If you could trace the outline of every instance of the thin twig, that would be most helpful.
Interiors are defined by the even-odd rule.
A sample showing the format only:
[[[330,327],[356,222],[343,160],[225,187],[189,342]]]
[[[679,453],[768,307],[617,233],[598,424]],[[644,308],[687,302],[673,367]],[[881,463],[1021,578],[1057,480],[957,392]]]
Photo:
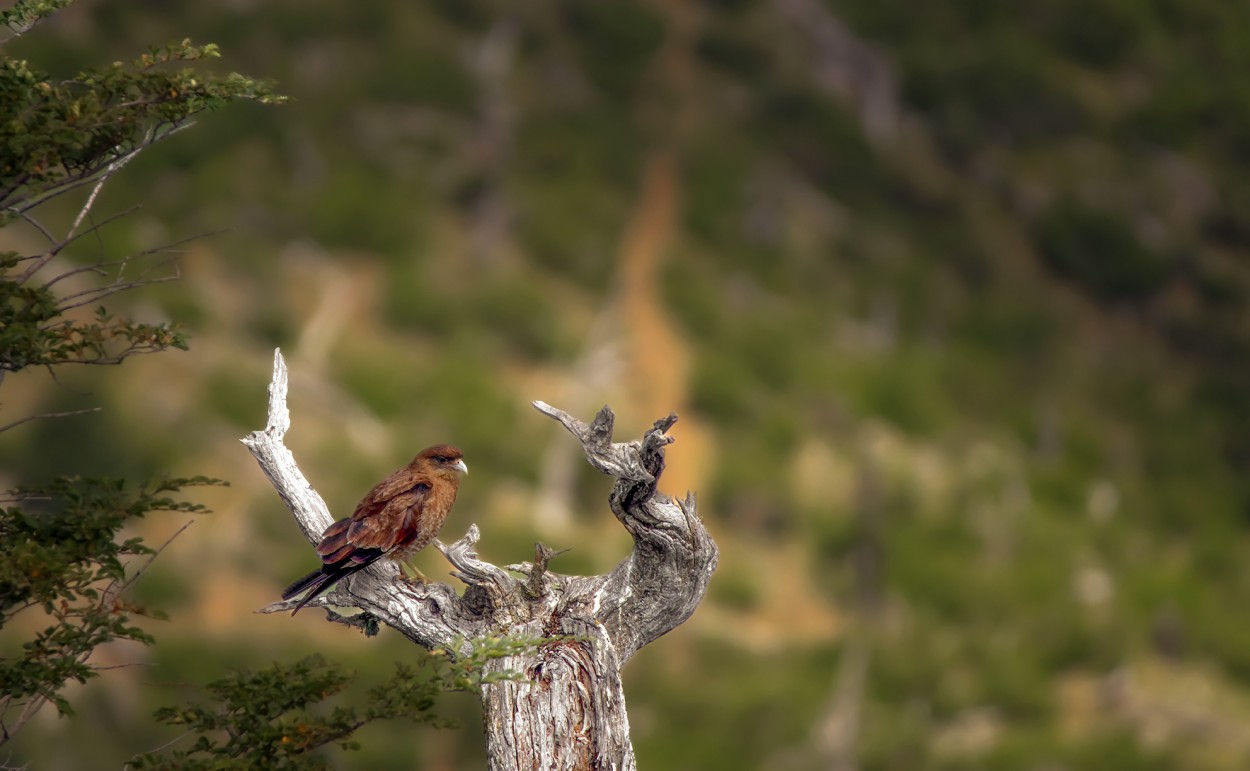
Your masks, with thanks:
[[[61,306],[61,310],[67,310],[123,290],[154,283],[176,280],[178,275],[151,280],[143,278],[149,273],[165,265],[176,264],[173,259],[188,252],[182,251],[174,251],[175,247],[203,238],[219,234],[224,230],[208,231],[176,240],[160,246],[147,248],[119,260],[95,263],[68,271],[55,277],[43,286],[48,287],[67,277],[81,273],[116,266],[122,269],[132,263],[155,254],[168,255],[165,259],[160,260],[147,267],[137,278],[126,284],[116,281],[110,285],[88,289],[61,298],[61,302],[100,293],[93,299],[89,299],[81,303]]]
[[[172,534],[158,547],[153,552],[142,566],[127,580],[121,586],[121,590],[123,591],[131,586],[141,577],[146,573],[153,563],[170,544],[196,521],[192,519],[187,521]]]
[[[93,234],[110,224],[127,216],[142,208],[142,204],[137,204],[96,222],[81,232],[71,236],[67,235],[57,246],[59,252],[76,241],[82,238]],[[70,275],[80,271],[72,271],[71,273],[58,276],[50,285],[66,275]]]
[[[103,269],[113,267],[124,268],[131,263],[153,254],[185,255],[186,251],[171,251],[176,247],[199,239],[214,236],[227,231],[223,229],[207,231],[173,241],[157,247],[151,247],[117,260],[109,261],[102,261],[70,270],[58,275],[46,283],[44,287],[50,287],[64,279],[84,272],[99,271],[103,273]],[[109,222],[133,212],[141,207],[135,206],[79,234],[78,238],[85,237]],[[169,262],[169,260],[163,260],[147,270],[149,270]]]
[[[92,413],[101,411],[101,407],[92,407],[78,410],[31,415],[0,426],[0,433],[8,430],[24,423],[40,419],[68,417],[79,415]]]
[[[66,234],[66,241],[72,239],[93,207],[105,183],[118,171],[137,155],[142,146],[146,146],[148,139],[146,136],[144,142],[140,143],[141,147],[133,150],[110,164],[107,170],[98,180],[80,209]]]
[[[163,744],[145,754],[153,754],[158,753],[170,747],[179,742],[196,731],[196,728],[191,728]],[[136,755],[127,764],[133,761],[140,756]]]
[[[94,665],[91,667],[93,671],[99,672],[145,666],[149,666],[149,662],[136,661],[127,663],[110,665]]]
[[[58,242],[16,279],[16,283],[23,284],[35,273],[55,257],[73,238],[81,224],[92,208],[105,183],[147,145],[147,138],[135,149],[108,163],[103,173],[93,179],[94,186],[70,227],[65,238]],[[20,211],[23,215],[33,207],[29,206]]]
[[[175,281],[180,278],[180,274],[176,273],[174,275],[121,283],[76,293],[65,299],[84,298],[76,302],[59,304],[58,311],[63,313],[70,310],[94,303],[114,294],[131,289],[150,285]]]
[[[27,212],[19,212],[19,216],[38,231],[52,244],[57,244],[57,239],[45,226]]]
[[[26,610],[41,604],[35,601],[29,601],[16,608],[11,608],[4,611],[0,616],[0,628],[10,620]],[[21,499],[6,499],[2,502],[8,503],[15,502]],[[0,709],[1,714],[4,709]]]

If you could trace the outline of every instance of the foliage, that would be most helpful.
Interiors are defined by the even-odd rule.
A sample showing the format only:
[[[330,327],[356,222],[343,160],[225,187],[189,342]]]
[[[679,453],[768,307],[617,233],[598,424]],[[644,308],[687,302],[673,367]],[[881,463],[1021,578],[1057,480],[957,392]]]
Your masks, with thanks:
[[[120,259],[75,266],[56,261],[72,245],[128,212],[95,222],[89,218],[103,185],[140,151],[186,125],[198,113],[240,100],[278,102],[269,85],[237,74],[220,76],[167,66],[217,57],[216,46],[195,46],[187,40],[147,52],[129,66],[118,63],[59,82],[26,61],[0,51],[0,228],[24,224],[47,243],[29,255],[10,250],[0,255],[0,383],[5,373],[69,363],[117,364],[132,354],[187,347],[184,335],[173,325],[134,322],[99,307],[87,318],[77,311],[116,293],[173,278],[150,274],[164,263],[139,264],[160,249],[147,250]],[[0,510],[0,626],[33,636],[0,661],[0,744],[4,744],[49,700],[63,716],[73,712],[62,691],[69,682],[83,682],[98,673],[89,660],[96,646],[119,639],[150,645],[154,639],[131,618],[161,616],[122,596],[158,553],[137,538],[121,538],[118,532],[151,511],[202,512],[205,507],[172,497],[184,487],[223,483],[208,478],[166,479],[136,488],[121,480],[66,477],[12,492],[11,506]],[[25,0],[0,13],[0,21],[18,36],[68,3],[63,0]],[[88,191],[72,222],[57,234],[43,219],[43,206],[79,188]],[[3,432],[31,419],[24,417],[0,428]]]
[[[56,12],[72,4],[75,0],[18,0],[12,7],[0,12],[0,23],[11,30],[17,36],[27,31],[37,23]]]
[[[216,45],[197,46],[185,39],[179,43],[151,49],[127,66],[117,61],[107,68],[86,70],[60,83],[26,61],[5,56],[0,62],[0,206],[14,218],[65,190],[84,185],[124,162],[137,151],[185,125],[196,114],[234,101],[253,100],[265,103],[280,101],[269,84],[234,73],[224,76],[206,74],[190,68],[164,69],[169,65],[220,57]]]
[[[340,692],[352,677],[316,655],[290,665],[276,664],[256,672],[236,672],[207,686],[207,690],[219,705],[158,709],[156,720],[199,734],[191,749],[174,751],[166,755],[151,753],[134,758],[131,768],[198,769],[263,767],[277,769],[319,768],[325,766],[313,752],[334,743],[347,750],[359,747],[350,737],[358,728],[374,720],[402,718],[422,724],[439,724],[431,711],[441,687],[439,679],[399,663],[392,678],[370,690],[366,707],[340,706],[318,712],[317,707]],[[420,669],[428,669],[429,658],[423,660]]]
[[[93,320],[85,320],[70,313],[118,292],[171,278],[150,273],[165,263],[158,261],[133,275],[133,264],[161,252],[156,248],[117,260],[46,273],[45,268],[70,245],[97,232],[114,217],[83,227],[104,183],[140,151],[185,126],[198,113],[244,99],[268,103],[281,101],[269,84],[233,73],[222,77],[187,68],[168,69],[172,65],[219,57],[216,45],[197,46],[187,40],[150,51],[126,66],[119,62],[101,70],[85,70],[71,79],[58,82],[26,61],[0,54],[0,225],[24,221],[48,242],[43,252],[23,255],[12,251],[0,255],[0,372],[61,363],[118,363],[130,355],[186,347],[184,335],[171,324],[147,324],[116,318],[100,307]],[[92,188],[82,207],[63,235],[57,236],[34,215],[39,206],[83,186]],[[66,293],[56,286],[67,279],[85,274],[105,277],[102,284]],[[9,10],[29,20],[45,12],[26,6]]]
[[[71,706],[60,692],[69,681],[82,683],[98,673],[88,660],[96,646],[112,640],[128,640],[150,645],[154,638],[131,622],[131,617],[163,617],[122,596],[159,553],[136,538],[119,539],[118,531],[149,513],[159,511],[197,513],[207,510],[203,506],[171,497],[184,487],[223,484],[217,480],[198,477],[186,479],[167,479],[132,491],[120,480],[63,478],[41,487],[15,490],[13,500],[27,504],[0,509],[0,628],[11,627],[20,616],[41,616],[50,624],[22,646],[20,654],[0,660],[0,721],[4,727],[1,745],[46,701],[51,701],[61,715],[72,714]]]
[[[430,654],[445,660],[446,680],[449,690],[476,691],[485,685],[504,680],[524,679],[523,674],[512,670],[489,667],[489,662],[525,653],[546,645],[585,640],[577,636],[559,635],[537,638],[531,638],[519,635],[504,635],[478,638],[468,641],[469,654],[454,654],[450,651],[461,651],[467,641],[457,637],[447,649],[436,649]]]
[[[114,317],[103,307],[98,307],[92,321],[67,320],[57,298],[47,286],[24,287],[13,281],[0,281],[0,366],[0,370],[13,372],[33,366],[49,366],[66,363],[117,363],[133,354],[158,352],[169,348],[188,349],[184,333],[174,325],[138,323]],[[0,256],[0,265],[6,264],[4,257]]]
[[[434,712],[437,695],[450,691],[479,691],[484,684],[523,677],[520,673],[488,667],[492,660],[515,655],[561,638],[498,637],[471,641],[469,655],[454,656],[444,649],[420,656],[416,668],[397,662],[393,676],[369,690],[364,706],[326,705],[327,700],[339,694],[354,677],[316,655],[290,665],[276,664],[259,671],[239,671],[206,686],[215,705],[161,708],[155,713],[158,722],[184,727],[196,737],[191,749],[139,755],[128,763],[134,769],[212,769],[231,768],[316,769],[327,765],[316,751],[336,744],[343,750],[359,750],[360,744],[351,738],[356,731],[372,721],[402,719],[421,725],[444,727],[450,724]],[[459,639],[450,646],[458,651],[465,641]]]

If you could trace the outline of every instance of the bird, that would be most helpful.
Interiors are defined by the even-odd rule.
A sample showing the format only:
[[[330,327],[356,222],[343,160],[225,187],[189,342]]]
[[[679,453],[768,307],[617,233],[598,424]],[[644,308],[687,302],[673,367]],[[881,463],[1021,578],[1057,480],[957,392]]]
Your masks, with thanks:
[[[457,495],[461,477],[469,472],[460,449],[441,443],[423,450],[407,465],[395,471],[371,489],[358,504],[350,517],[336,521],[327,528],[315,550],[323,562],[320,567],[290,584],[282,594],[282,600],[289,600],[304,592],[308,592],[295,606],[292,615],[341,580],[385,557],[403,562],[432,542],[443,526]]]

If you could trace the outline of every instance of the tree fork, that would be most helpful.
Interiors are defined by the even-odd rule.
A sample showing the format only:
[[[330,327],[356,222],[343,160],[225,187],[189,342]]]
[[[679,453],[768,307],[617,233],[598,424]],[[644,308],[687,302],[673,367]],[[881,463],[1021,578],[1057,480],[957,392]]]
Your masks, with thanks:
[[[537,543],[534,561],[499,567],[479,559],[473,549],[481,534],[475,524],[452,545],[434,542],[454,567],[453,575],[468,586],[462,596],[445,583],[418,585],[398,580],[398,567],[381,560],[310,603],[308,607],[349,606],[362,609],[371,623],[327,612],[331,621],[369,628],[375,618],[427,649],[443,648],[455,657],[469,654],[474,639],[485,637],[557,638],[523,652],[489,661],[486,674],[521,672],[524,678],[487,679],[481,691],[489,767],[492,771],[612,769],[627,771],[636,768],[619,669],[637,650],[688,619],[700,603],[717,563],[717,548],[697,515],[694,494],[678,501],[658,492],[656,485],[664,467],[664,448],[674,440],[665,433],[677,420],[676,414],[659,420],[641,439],[625,443],[612,442],[614,415],[606,405],[589,424],[539,400],[534,407],[559,422],[579,441],[590,464],[617,480],[608,498],[611,511],[634,539],[634,550],[606,576],[568,576],[548,571],[548,562],[559,553]],[[267,427],[243,439],[311,544],[333,520],[325,504],[300,471],[282,440],[291,423],[286,404],[287,369],[279,351],[275,351]],[[281,601],[257,611],[267,613],[292,609],[295,601]]]

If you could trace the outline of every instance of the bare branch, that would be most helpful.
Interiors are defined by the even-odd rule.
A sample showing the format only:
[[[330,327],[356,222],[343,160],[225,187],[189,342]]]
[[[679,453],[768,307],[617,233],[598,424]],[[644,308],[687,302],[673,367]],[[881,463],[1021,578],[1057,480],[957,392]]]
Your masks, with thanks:
[[[0,737],[0,744],[21,731],[24,726],[42,707],[49,699],[42,694],[34,696],[29,700],[13,722],[4,725],[3,737]],[[4,707],[6,711],[9,705],[5,703]]]
[[[615,414],[605,405],[590,424],[574,418],[564,411],[540,401],[534,401],[533,406],[539,411],[560,422],[583,446],[589,462],[603,473],[622,479],[649,482],[655,482],[654,477],[641,464],[637,451],[637,443],[623,444],[613,444],[611,440],[614,426]]]
[[[76,299],[82,301],[59,306],[62,311],[86,305],[118,292],[142,286],[176,280],[181,276],[174,258],[184,253],[172,251],[174,248],[220,231],[211,231],[180,239],[160,246],[145,249],[115,261],[99,262],[66,271],[47,282],[44,286],[49,288],[65,278],[85,272],[98,271],[102,273],[104,268],[118,267],[118,279],[112,283],[101,287],[95,287],[61,298],[62,303]],[[120,281],[120,274],[127,266],[139,260],[155,254],[171,255],[146,266],[138,277],[126,282]],[[152,271],[170,264],[176,266],[174,275],[150,279],[146,278]]]
[[[62,314],[66,311],[96,303],[111,295],[136,288],[175,281],[180,278],[180,274],[175,268],[175,273],[171,275],[152,278],[143,278],[132,281],[116,283],[81,291],[67,296],[56,306]]]
[[[287,368],[279,350],[275,350],[273,378],[269,387],[269,401],[268,422],[265,430],[252,433],[242,440],[252,453],[289,510],[293,513],[306,539],[311,543],[319,542],[322,532],[334,521],[327,506],[300,471],[292,455],[282,442],[290,424],[290,416],[286,404],[288,381]]]
[[[640,442],[618,443],[611,442],[614,415],[604,406],[589,425],[543,402],[534,402],[535,408],[560,422],[574,436],[578,438],[591,465],[618,478],[608,500],[615,515],[635,540],[635,550],[599,585],[594,597],[595,618],[607,628],[621,663],[625,662],[635,651],[686,620],[700,603],[718,559],[717,548],[696,514],[696,500],[692,494],[677,502],[658,492],[655,485],[664,467],[664,448],[673,441],[665,432],[677,421],[674,414],[656,421]]]
[[[299,599],[285,600],[276,601],[253,611],[256,614],[268,614],[289,612],[295,610],[299,605]],[[322,607],[325,605],[323,597],[318,597],[305,604],[305,608]]]
[[[105,173],[100,176],[72,223],[66,235],[65,242],[72,240],[84,220],[94,206],[96,200],[104,185],[113,175],[127,164],[140,150],[135,149],[110,164]]]
[[[81,238],[94,234],[108,225],[125,217],[141,209],[142,205],[134,205],[92,224],[91,226],[74,235],[66,237],[59,242],[55,241],[55,247],[58,252]],[[96,263],[90,266],[76,269],[59,275],[46,285],[49,286],[65,277],[114,263]],[[121,263],[138,257],[138,255],[115,262]],[[28,215],[22,214],[25,219]],[[45,235],[51,236],[45,231]]]
[[[23,284],[59,253],[69,243],[73,240],[78,229],[93,207],[98,196],[104,185],[116,172],[120,170],[153,140],[151,131],[146,138],[134,149],[107,163],[102,173],[92,179],[94,186],[70,227],[65,238],[57,242],[33,264],[15,279],[16,283]],[[40,203],[50,198],[46,197],[33,204],[20,209],[20,213],[24,215]]]
[[[125,590],[131,586],[147,573],[154,562],[166,549],[178,537],[190,527],[194,522],[194,520],[188,520],[172,534],[158,547],[150,554],[144,563],[133,575],[120,585],[119,591]]]
[[[473,548],[480,538],[480,532],[476,524],[472,524],[464,537],[449,546],[435,538],[434,545],[443,554],[454,567],[453,575],[467,584],[490,587],[494,596],[504,597],[515,588],[515,580],[502,569],[490,563],[480,560]]]
[[[31,421],[44,419],[68,417],[99,412],[102,408],[96,407],[77,410],[37,414],[25,417],[0,426],[0,433],[8,430],[17,426]]]
[[[50,243],[55,244],[58,240],[43,224],[27,212],[20,212],[19,216],[25,221],[41,233]],[[25,257],[21,259],[30,259],[34,257]]]
[[[456,543],[433,542],[454,567],[453,575],[469,585],[461,597],[448,584],[403,582],[393,564],[381,561],[339,583],[309,605],[326,607],[328,620],[361,628],[369,635],[378,623],[389,625],[423,647],[448,649],[455,657],[469,654],[474,638],[513,636],[550,641],[536,648],[490,660],[483,668],[482,700],[492,770],[499,771],[536,767],[565,770],[592,768],[635,769],[619,668],[636,650],[688,618],[702,598],[717,560],[717,549],[699,519],[693,494],[678,502],[656,491],[675,414],[657,421],[639,442],[613,443],[614,413],[605,406],[589,425],[541,401],[534,406],[562,424],[581,444],[590,464],[617,478],[608,503],[635,540],[635,549],[607,576],[562,576],[548,571],[549,560],[561,553],[536,543],[533,562],[501,568],[480,559],[474,550],[481,534],[475,525]],[[275,352],[267,428],[243,439],[311,544],[317,542],[331,519],[323,501],[314,493],[282,441],[291,424],[286,402],[288,375],[280,353]],[[276,602],[256,612],[274,613],[295,608],[296,601]],[[362,615],[342,616],[329,609],[332,605],[362,608]],[[501,677],[507,672],[524,672],[527,678]],[[511,575],[509,570],[527,575],[525,581]]]
[[[151,663],[144,661],[136,661],[132,662],[109,665],[92,665],[91,670],[99,672],[121,669],[149,666]]]
[[[539,598],[551,591],[551,580],[547,572],[550,561],[561,554],[567,553],[570,549],[563,549],[555,550],[539,542],[535,544],[535,558],[533,563],[529,565],[522,571],[529,576],[525,586],[526,593],[532,598]]]

